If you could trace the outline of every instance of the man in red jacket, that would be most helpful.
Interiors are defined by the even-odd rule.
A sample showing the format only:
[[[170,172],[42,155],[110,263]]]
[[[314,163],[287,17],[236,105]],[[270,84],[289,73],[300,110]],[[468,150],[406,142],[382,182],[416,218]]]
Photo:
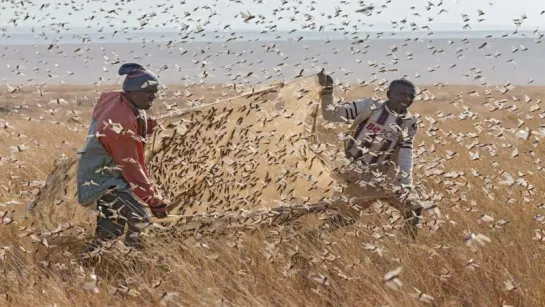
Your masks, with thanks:
[[[151,180],[144,162],[144,148],[147,136],[152,133],[157,124],[152,118],[147,117],[146,112],[152,105],[158,91],[159,81],[154,74],[140,65],[133,63],[121,65],[119,75],[126,75],[122,91],[111,91],[102,93],[94,109],[88,138],[78,164],[78,202],[85,207],[96,203],[99,214],[97,218],[96,238],[88,247],[86,252],[93,252],[102,241],[107,241],[122,236],[127,224],[128,228],[124,244],[137,248],[141,247],[141,229],[137,224],[149,222],[149,217],[144,209],[146,204],[154,216],[162,219],[168,215],[167,207],[157,186]]]

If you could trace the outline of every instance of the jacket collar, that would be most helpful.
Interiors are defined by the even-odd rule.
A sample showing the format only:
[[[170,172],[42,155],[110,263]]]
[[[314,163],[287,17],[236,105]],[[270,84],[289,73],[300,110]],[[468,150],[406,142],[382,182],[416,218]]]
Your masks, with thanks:
[[[391,114],[395,116],[400,116],[404,118],[408,117],[409,115],[409,114],[408,110],[404,110],[406,111],[402,113],[398,113],[391,110],[388,106],[387,102],[388,101],[384,102],[384,108]]]
[[[133,101],[127,96],[125,92],[123,92],[122,95],[123,100],[127,102],[131,107],[136,114],[140,113],[139,112],[139,109]]]
[[[139,135],[145,139],[147,130],[147,118],[145,110],[143,110],[139,109],[131,99],[123,92],[121,96],[122,96],[122,100],[124,101],[130,106],[134,113],[136,117],[136,119],[140,124],[142,128],[141,134]]]

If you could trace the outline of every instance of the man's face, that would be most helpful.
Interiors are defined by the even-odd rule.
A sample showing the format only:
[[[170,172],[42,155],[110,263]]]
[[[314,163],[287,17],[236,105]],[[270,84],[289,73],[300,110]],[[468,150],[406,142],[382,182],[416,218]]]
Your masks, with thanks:
[[[393,86],[390,90],[390,97],[389,95],[390,107],[398,112],[404,112],[413,102],[415,98],[415,88],[408,85],[399,84]]]
[[[150,109],[152,105],[154,100],[156,99],[156,95],[158,91],[159,90],[155,87],[146,90],[130,92],[127,93],[130,98],[139,109],[146,110]]]

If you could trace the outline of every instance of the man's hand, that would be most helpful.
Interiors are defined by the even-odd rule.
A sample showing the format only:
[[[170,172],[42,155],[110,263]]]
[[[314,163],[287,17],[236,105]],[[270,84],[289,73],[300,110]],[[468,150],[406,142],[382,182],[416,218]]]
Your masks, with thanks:
[[[150,208],[152,213],[155,217],[160,219],[165,218],[168,216],[168,208],[167,204],[163,203],[160,204],[160,205],[153,207]]]
[[[318,80],[319,85],[323,87],[330,88],[332,88],[334,84],[334,82],[330,75],[325,74],[324,69],[317,74]]]
[[[156,119],[153,117],[149,116],[147,119],[147,134],[150,135],[152,134],[154,130],[158,127],[158,123]]]

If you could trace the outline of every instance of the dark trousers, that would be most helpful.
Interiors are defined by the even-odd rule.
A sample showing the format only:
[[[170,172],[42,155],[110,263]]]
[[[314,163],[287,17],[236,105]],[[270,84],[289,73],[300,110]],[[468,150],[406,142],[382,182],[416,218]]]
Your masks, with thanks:
[[[141,237],[141,227],[137,227],[139,223],[149,223],[150,220],[143,206],[129,193],[114,190],[110,191],[97,201],[97,207],[99,215],[97,216],[96,237],[94,241],[88,246],[87,251],[89,252],[95,249],[100,243],[100,241],[108,241],[120,237],[125,231],[125,225],[128,228],[125,237],[125,245],[136,248],[142,248]]]

